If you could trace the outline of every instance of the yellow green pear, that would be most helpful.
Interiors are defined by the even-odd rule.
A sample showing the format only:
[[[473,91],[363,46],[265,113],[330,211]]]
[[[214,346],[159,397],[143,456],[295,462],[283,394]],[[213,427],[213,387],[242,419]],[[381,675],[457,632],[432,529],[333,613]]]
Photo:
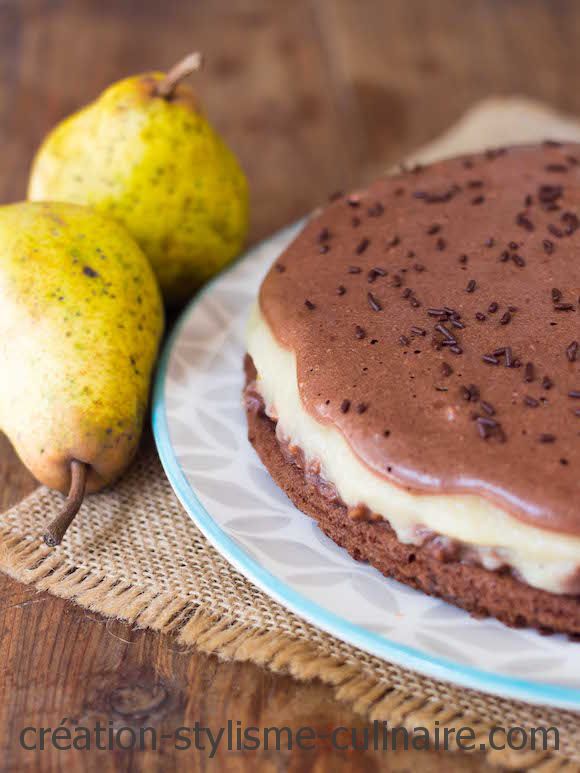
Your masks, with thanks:
[[[137,241],[151,262],[167,304],[180,305],[203,283],[239,254],[246,237],[248,226],[248,190],[246,180],[236,158],[205,118],[191,89],[180,80],[199,65],[198,55],[190,55],[166,75],[156,72],[130,77],[112,85],[95,101],[62,122],[49,134],[37,153],[30,176],[28,195],[29,200],[68,201],[88,205],[123,224]]]
[[[163,327],[163,304],[153,272],[143,252],[123,227],[82,206],[63,203],[21,203],[0,207],[0,421],[0,426],[12,443],[19,456],[40,482],[66,493],[72,483],[91,493],[114,481],[128,465],[137,448],[148,403],[150,380]]]

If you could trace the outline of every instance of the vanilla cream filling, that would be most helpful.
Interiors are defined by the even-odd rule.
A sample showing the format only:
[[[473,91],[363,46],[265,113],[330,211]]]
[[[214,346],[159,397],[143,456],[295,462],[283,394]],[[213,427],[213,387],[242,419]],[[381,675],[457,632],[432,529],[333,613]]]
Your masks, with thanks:
[[[570,581],[580,564],[580,538],[548,531],[523,523],[483,497],[470,494],[435,494],[413,493],[387,481],[367,467],[353,452],[341,432],[336,427],[319,423],[304,408],[299,394],[295,354],[278,344],[256,303],[249,321],[247,335],[247,350],[252,358],[257,371],[256,387],[264,401],[267,415],[278,420],[277,428],[278,434],[301,448],[307,460],[317,460],[321,467],[321,476],[335,487],[340,497],[349,508],[364,504],[387,519],[402,543],[413,543],[418,541],[418,529],[425,528],[444,536],[458,540],[476,550],[483,566],[493,570],[504,564],[513,567],[528,584],[555,593],[580,592],[570,586]]]

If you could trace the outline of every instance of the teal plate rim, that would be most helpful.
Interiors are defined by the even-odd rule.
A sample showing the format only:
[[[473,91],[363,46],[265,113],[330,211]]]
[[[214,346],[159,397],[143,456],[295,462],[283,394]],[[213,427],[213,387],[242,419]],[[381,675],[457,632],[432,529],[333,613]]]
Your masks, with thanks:
[[[580,711],[580,690],[547,683],[514,678],[457,663],[450,659],[431,655],[417,648],[395,642],[386,637],[358,626],[325,609],[293,589],[258,563],[217,524],[201,502],[186,477],[178,462],[171,443],[165,405],[165,386],[169,359],[186,321],[196,306],[233,267],[274,238],[298,228],[302,220],[283,229],[273,237],[252,248],[200,290],[191,300],[179,317],[165,343],[155,374],[152,402],[152,425],[156,446],[165,472],[178,498],[186,511],[208,540],[239,572],[268,595],[308,622],[334,636],[375,656],[430,677],[506,698]]]

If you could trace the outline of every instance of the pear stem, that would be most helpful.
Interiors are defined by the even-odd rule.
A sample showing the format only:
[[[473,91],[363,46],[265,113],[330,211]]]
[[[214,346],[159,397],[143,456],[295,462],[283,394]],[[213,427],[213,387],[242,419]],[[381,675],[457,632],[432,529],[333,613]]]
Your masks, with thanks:
[[[61,511],[49,525],[44,536],[44,541],[50,548],[60,544],[68,528],[72,522],[80,507],[83,501],[84,497],[87,479],[88,465],[73,458],[71,462],[71,486],[65,503]]]
[[[178,84],[189,75],[201,68],[203,62],[203,58],[201,52],[194,52],[185,57],[172,68],[167,74],[164,79],[159,82],[156,87],[156,92],[157,96],[167,99],[171,99]]]

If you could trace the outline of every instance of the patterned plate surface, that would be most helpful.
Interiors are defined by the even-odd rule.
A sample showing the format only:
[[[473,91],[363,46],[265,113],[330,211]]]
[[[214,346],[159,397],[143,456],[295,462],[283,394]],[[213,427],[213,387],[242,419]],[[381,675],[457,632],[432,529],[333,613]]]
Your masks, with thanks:
[[[185,311],[166,346],[158,372],[154,393],[153,425],[158,449],[171,483],[189,515],[217,549],[245,576],[281,603],[324,630],[378,656],[432,676],[503,696],[580,709],[580,645],[561,636],[544,637],[530,630],[512,630],[493,620],[475,620],[463,611],[382,577],[376,570],[356,562],[324,536],[311,519],[299,512],[273,483],[246,439],[245,416],[241,405],[242,367],[246,318],[264,273],[300,228],[300,223],[279,233],[256,248],[199,294]]]

